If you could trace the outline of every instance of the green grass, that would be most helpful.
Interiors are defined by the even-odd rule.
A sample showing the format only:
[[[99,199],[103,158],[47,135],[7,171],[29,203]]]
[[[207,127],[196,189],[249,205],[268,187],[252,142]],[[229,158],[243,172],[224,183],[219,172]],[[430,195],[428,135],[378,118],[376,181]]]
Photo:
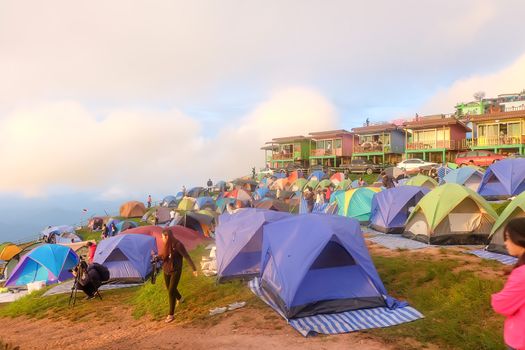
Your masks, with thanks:
[[[185,322],[205,319],[210,309],[217,307],[225,306],[236,301],[248,301],[251,305],[257,301],[255,297],[241,282],[237,281],[221,284],[216,284],[215,278],[206,277],[201,274],[195,278],[191,273],[191,269],[188,264],[184,264],[183,274],[179,286],[179,291],[185,297],[186,302],[182,303],[176,311],[177,317],[177,321]],[[158,276],[156,284],[146,283],[135,295],[130,302],[134,309],[133,313],[134,317],[138,318],[148,315],[154,319],[158,320],[166,316],[168,312],[168,297],[162,272]],[[198,265],[205,251],[202,247],[191,253],[194,262]]]
[[[352,180],[353,181],[359,179],[361,176],[365,182],[369,184],[369,185],[374,183],[378,179],[379,175],[378,173],[374,173],[370,175],[366,174],[360,174],[352,173],[348,175],[348,179]]]
[[[401,255],[393,257],[375,256],[374,261],[388,292],[395,297],[408,302],[425,315],[424,319],[394,327],[371,330],[366,332],[390,344],[397,344],[399,349],[420,348],[422,344],[432,344],[441,349],[500,349],[503,343],[502,332],[503,319],[492,311],[490,305],[490,295],[500,290],[504,279],[488,279],[482,274],[463,269],[466,263],[461,260],[454,260],[454,256],[440,254],[440,260],[401,251]],[[156,320],[164,318],[168,311],[168,299],[162,272],[153,286],[149,281],[141,287],[102,292],[104,300],[78,301],[74,309],[67,306],[69,294],[42,298],[43,291],[39,291],[10,304],[0,307],[0,315],[13,317],[23,315],[36,318],[67,319],[89,322],[92,318],[103,319],[110,323],[118,317],[113,310],[117,307],[130,310],[135,318],[150,318]],[[192,276],[189,266],[185,263],[179,289],[186,300],[176,311],[176,322],[211,325],[221,321],[222,315],[208,316],[209,309],[227,305],[235,301],[247,301],[250,307],[267,308],[240,281],[217,285],[214,277]],[[200,248],[190,254],[197,265],[206,251]],[[487,269],[501,270],[501,265],[480,263],[478,270]],[[413,339],[418,341],[410,343],[405,339]]]
[[[431,343],[437,345],[441,349],[500,349],[503,343],[502,334],[503,319],[495,314],[490,307],[490,295],[500,290],[502,286],[502,281],[479,278],[474,272],[466,271],[454,272],[454,268],[462,266],[462,262],[451,260],[440,261],[419,259],[415,261],[406,257],[375,257],[374,261],[389,293],[406,301],[425,315],[425,319],[400,326],[374,330],[370,332],[390,342],[399,343],[405,338],[413,338],[422,343]]]

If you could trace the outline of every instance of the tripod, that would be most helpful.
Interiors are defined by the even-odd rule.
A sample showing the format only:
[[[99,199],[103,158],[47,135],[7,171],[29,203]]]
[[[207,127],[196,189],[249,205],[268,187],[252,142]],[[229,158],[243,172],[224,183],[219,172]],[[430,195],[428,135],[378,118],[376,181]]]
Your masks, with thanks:
[[[78,264],[73,270],[76,273],[74,274],[75,278],[71,290],[68,306],[75,306],[78,291],[78,287],[79,285],[82,280],[84,274],[87,274],[87,265],[85,261],[81,258]],[[94,295],[98,297],[101,301],[102,299],[97,287],[97,289],[94,293]],[[90,277],[85,276],[88,278]]]

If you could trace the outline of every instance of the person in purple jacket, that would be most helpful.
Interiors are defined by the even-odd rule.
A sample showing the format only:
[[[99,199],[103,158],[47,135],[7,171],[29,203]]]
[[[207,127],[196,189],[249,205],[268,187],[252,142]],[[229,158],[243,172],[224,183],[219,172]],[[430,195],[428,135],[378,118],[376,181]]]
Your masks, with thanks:
[[[492,295],[491,303],[494,311],[506,317],[504,328],[504,341],[509,349],[521,350],[525,350],[525,218],[517,218],[510,221],[507,225],[504,232],[505,245],[509,254],[518,258],[518,261],[512,270],[504,287],[500,292]]]

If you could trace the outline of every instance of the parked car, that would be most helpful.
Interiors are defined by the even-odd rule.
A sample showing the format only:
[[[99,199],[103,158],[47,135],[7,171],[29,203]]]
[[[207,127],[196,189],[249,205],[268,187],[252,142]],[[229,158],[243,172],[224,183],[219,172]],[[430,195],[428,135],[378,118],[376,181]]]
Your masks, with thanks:
[[[398,168],[406,170],[408,172],[420,170],[423,168],[435,167],[439,164],[436,163],[424,161],[424,160],[416,158],[411,158],[413,159],[407,159],[403,161],[398,163],[397,166]]]
[[[458,165],[466,165],[474,163],[474,165],[479,166],[488,166],[496,161],[501,160],[506,158],[506,156],[487,151],[471,151],[465,152],[458,153],[456,159],[455,163]]]
[[[362,159],[353,159],[350,164],[345,165],[340,167],[347,170],[352,173],[365,173],[370,175],[375,172],[378,173],[384,169],[384,165],[376,164],[368,160]]]

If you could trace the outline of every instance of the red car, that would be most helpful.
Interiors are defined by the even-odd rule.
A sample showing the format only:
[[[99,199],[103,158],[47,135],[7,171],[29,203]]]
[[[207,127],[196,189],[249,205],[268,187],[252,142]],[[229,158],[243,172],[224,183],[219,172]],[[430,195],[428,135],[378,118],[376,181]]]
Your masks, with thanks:
[[[471,161],[473,161],[475,166],[488,166],[495,162],[506,158],[506,156],[487,151],[471,151],[465,152],[458,153],[456,159],[455,163],[458,165],[467,165],[472,164]]]

